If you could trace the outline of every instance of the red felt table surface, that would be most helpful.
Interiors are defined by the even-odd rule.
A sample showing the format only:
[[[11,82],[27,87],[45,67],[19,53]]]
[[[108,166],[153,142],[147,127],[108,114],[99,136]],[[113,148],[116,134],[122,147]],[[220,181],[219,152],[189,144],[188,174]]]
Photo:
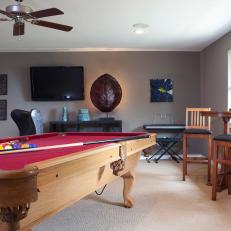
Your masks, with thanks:
[[[14,170],[23,168],[25,165],[34,163],[74,153],[78,154],[79,152],[90,149],[103,146],[109,144],[107,143],[96,144],[80,146],[60,148],[56,149],[42,150],[43,151],[25,152],[17,153],[0,155],[0,170]],[[104,140],[120,138],[124,138],[132,136],[137,136],[145,133],[66,133],[62,134],[54,133],[45,134],[39,135],[28,136],[28,143],[32,143],[37,145],[39,147],[50,146],[55,145],[75,143],[84,142]],[[11,137],[13,138],[0,139],[0,143],[7,142],[7,141],[20,139],[23,137]]]

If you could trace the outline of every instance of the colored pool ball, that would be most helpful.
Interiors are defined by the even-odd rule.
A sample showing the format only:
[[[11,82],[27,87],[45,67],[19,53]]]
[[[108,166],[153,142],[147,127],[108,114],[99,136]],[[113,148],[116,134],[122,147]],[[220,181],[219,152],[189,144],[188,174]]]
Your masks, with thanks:
[[[25,143],[23,144],[21,144],[21,148],[29,148],[29,144]]]
[[[5,145],[4,149],[7,150],[12,150],[14,148],[10,145]]]
[[[13,149],[20,149],[21,148],[20,145],[21,144],[15,143],[11,146],[13,146]]]
[[[38,146],[35,144],[29,144],[29,147],[32,148],[36,148]]]

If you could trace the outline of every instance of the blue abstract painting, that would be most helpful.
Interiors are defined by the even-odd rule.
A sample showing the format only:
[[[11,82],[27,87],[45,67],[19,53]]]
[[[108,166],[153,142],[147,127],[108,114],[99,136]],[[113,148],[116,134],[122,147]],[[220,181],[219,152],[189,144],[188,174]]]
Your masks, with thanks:
[[[150,79],[151,95],[151,102],[173,102],[173,81],[170,79],[152,79],[151,81]]]

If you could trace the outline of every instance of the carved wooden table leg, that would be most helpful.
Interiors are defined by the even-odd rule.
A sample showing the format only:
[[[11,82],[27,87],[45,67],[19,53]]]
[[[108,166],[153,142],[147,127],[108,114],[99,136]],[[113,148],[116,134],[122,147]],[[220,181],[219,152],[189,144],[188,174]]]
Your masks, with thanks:
[[[0,189],[1,187],[0,194],[0,231],[16,231],[20,229],[20,221],[26,217],[28,213],[30,207],[30,203],[36,201],[38,197],[37,184],[37,179],[38,169],[33,167],[27,167],[21,170],[11,171],[0,171]]]
[[[124,200],[124,206],[128,208],[129,208],[133,207],[134,203],[134,201],[130,194],[134,183],[135,178],[135,174],[134,169],[130,169],[132,170],[128,170],[130,171],[121,176],[123,178],[124,182],[123,194]]]
[[[14,231],[19,230],[20,227],[19,222],[27,216],[29,208],[30,207],[29,204],[24,204],[26,205],[20,205],[16,207],[10,208],[11,207],[5,208],[0,208],[0,218],[3,223],[2,222],[2,226],[6,226],[4,228],[4,230],[9,231]]]

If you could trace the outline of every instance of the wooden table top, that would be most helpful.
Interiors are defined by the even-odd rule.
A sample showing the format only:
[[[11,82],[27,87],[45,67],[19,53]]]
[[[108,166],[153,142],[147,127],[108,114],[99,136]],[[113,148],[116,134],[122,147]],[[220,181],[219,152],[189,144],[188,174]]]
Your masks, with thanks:
[[[222,111],[224,112],[220,111],[202,111],[199,113],[203,116],[218,117],[222,118],[224,125],[224,132],[225,134],[229,133],[229,122],[231,118],[231,111]]]
[[[220,111],[202,111],[199,113],[203,116],[219,117],[222,117],[231,118],[231,111],[222,111],[224,112]]]

